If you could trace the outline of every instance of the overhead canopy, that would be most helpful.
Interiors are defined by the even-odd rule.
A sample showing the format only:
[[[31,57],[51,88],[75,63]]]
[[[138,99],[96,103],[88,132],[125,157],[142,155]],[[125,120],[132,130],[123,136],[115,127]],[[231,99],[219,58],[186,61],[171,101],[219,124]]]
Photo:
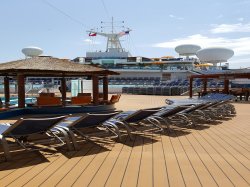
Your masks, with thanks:
[[[189,94],[190,98],[192,98],[193,94],[193,79],[194,79],[198,78],[203,79],[203,87],[205,93],[207,89],[207,79],[213,78],[218,79],[224,80],[224,93],[228,94],[229,92],[229,80],[240,79],[250,79],[250,72],[246,70],[241,70],[237,71],[237,70],[235,71],[228,71],[224,73],[205,74],[201,75],[191,75],[190,77]]]
[[[227,73],[217,73],[211,74],[195,75],[191,75],[190,78],[199,78],[204,79],[209,78],[224,79],[229,80],[227,79],[232,79],[247,78],[249,79],[250,77],[250,71],[249,73],[247,72],[238,73],[240,72],[233,72],[233,70],[230,74],[229,72]]]
[[[23,74],[27,76],[48,76],[55,77],[60,76],[68,77],[73,76],[96,75],[118,75],[119,73],[113,71],[105,70],[105,69],[89,65],[78,64],[71,61],[67,59],[62,59],[50,57],[43,57],[39,56],[41,57],[36,57],[30,58],[14,61],[3,63],[0,64],[0,76],[15,76],[19,73]]]

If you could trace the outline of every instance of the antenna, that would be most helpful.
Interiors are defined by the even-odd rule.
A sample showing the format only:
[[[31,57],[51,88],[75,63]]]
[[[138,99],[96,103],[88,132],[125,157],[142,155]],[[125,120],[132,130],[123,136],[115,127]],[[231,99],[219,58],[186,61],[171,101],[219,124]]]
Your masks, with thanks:
[[[123,26],[119,26],[118,23],[124,23],[124,21],[117,21],[115,22],[113,17],[112,16],[111,22],[107,22],[101,21],[102,26],[101,27],[101,32],[96,31],[92,30],[86,32],[95,33],[95,35],[99,35],[107,38],[107,42],[106,49],[107,52],[111,50],[115,50],[120,52],[124,52],[124,50],[121,45],[120,38],[128,34],[132,30],[130,29],[124,30],[125,27]],[[111,32],[109,33],[107,32],[103,32],[103,29],[106,27],[111,27]],[[117,27],[124,28],[119,32],[115,32],[115,28]]]

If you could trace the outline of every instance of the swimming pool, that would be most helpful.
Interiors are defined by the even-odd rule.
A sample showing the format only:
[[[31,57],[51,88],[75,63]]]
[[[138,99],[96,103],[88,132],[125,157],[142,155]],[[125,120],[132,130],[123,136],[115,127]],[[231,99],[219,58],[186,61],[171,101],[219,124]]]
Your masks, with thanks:
[[[8,104],[13,105],[17,105],[18,103],[18,98],[16,97],[11,97],[10,99],[10,103]],[[36,102],[36,98],[34,97],[28,97],[30,98],[25,98],[25,102],[26,104],[31,103],[32,103]],[[3,97],[1,97],[2,102],[5,103],[5,98]]]

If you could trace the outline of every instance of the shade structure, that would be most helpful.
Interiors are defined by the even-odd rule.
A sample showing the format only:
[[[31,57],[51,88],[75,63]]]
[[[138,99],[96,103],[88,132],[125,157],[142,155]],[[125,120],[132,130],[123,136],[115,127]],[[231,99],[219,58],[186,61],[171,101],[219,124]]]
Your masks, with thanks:
[[[14,61],[3,63],[0,64],[0,75],[4,76],[5,75],[11,76],[15,76],[19,73],[25,74],[27,76],[62,76],[69,77],[73,76],[92,75],[118,75],[118,73],[113,71],[105,70],[105,69],[89,65],[86,65],[75,63],[67,59],[62,59],[50,57],[32,57],[34,58],[30,58]]]
[[[239,79],[243,79],[245,78],[250,79],[250,72],[248,71],[239,71],[241,72],[234,71],[230,71],[232,72],[220,73],[209,74],[199,75],[191,75],[190,78],[189,97],[192,98],[193,94],[193,80],[198,78],[203,80],[203,88],[206,92],[207,86],[207,79],[217,79],[224,80],[224,90],[228,95],[229,89],[229,80]]]
[[[79,64],[73,62],[67,59],[62,59],[51,57],[46,57],[41,56],[37,57],[29,58],[13,61],[0,64],[0,76],[4,76],[7,77],[12,76],[17,77],[18,87],[18,107],[22,108],[25,107],[25,77],[59,77],[63,78],[62,80],[66,77],[78,77],[89,76],[94,77],[95,83],[95,88],[97,91],[98,85],[98,77],[105,77],[109,75],[118,75],[119,73],[101,68],[89,65]],[[63,104],[66,97],[66,89],[63,89],[65,93],[62,93]],[[6,90],[5,96],[8,98],[9,96],[8,87]],[[93,98],[96,103],[97,105],[98,98]],[[63,88],[67,85],[62,85]],[[64,80],[62,83],[66,84]],[[103,85],[106,87],[108,85]],[[97,97],[97,93],[95,97]],[[107,83],[107,81],[104,82]]]

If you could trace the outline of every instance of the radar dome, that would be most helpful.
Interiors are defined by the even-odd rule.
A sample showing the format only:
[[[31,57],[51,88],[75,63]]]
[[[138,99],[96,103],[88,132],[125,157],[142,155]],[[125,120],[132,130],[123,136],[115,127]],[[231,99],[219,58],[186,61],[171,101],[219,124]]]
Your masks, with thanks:
[[[199,58],[201,62],[225,62],[229,59],[234,55],[234,51],[230,49],[226,48],[218,47],[211,47],[209,48],[205,48],[198,51],[197,52],[196,54],[198,58]]]
[[[197,45],[191,44],[184,44],[177,46],[175,49],[175,51],[180,55],[184,56],[188,56],[195,55],[197,51],[201,49],[201,47]]]
[[[41,48],[37,47],[29,46],[31,47],[27,47],[22,49],[22,53],[27,57],[35,57],[40,55],[44,52],[43,51]]]

